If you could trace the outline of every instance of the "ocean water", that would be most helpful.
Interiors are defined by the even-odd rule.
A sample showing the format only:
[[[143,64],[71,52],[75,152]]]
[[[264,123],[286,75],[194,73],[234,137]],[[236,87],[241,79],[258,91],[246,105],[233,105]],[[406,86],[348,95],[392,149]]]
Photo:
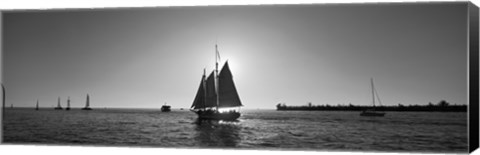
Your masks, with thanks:
[[[359,112],[333,111],[286,111],[264,110],[242,110],[242,115],[237,122],[224,122],[220,121],[198,122],[195,114],[187,110],[181,110],[175,109],[171,112],[162,112],[158,109],[98,109],[90,111],[75,109],[68,111],[56,111],[52,109],[42,109],[38,111],[25,108],[5,109],[3,135],[4,143],[17,144],[85,145],[118,146],[141,146],[189,148],[236,148],[276,150],[360,151],[429,152],[455,152],[466,153],[468,149],[467,120],[467,113],[457,112],[387,112],[386,117],[360,117]]]

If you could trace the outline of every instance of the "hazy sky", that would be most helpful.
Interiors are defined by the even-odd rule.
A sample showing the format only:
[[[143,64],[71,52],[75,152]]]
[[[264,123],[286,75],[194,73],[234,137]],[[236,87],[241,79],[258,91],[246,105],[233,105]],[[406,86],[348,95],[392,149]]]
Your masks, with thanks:
[[[459,104],[467,104],[467,3],[446,3],[428,4],[350,5],[226,6],[218,7],[170,7],[134,9],[100,9],[3,12],[3,78],[7,91],[7,105],[34,107],[37,98],[42,106],[53,107],[60,96],[65,107],[68,95],[74,108],[85,106],[86,93],[90,94],[91,107],[159,108],[165,102],[176,108],[188,108],[193,102],[204,67],[209,73],[214,67],[216,41],[223,61],[228,60],[244,108],[274,108],[278,102],[284,102],[288,105],[304,105],[308,102],[315,104],[345,104],[366,105],[371,104],[370,78],[374,77],[375,85],[384,105],[436,103],[441,100]]]

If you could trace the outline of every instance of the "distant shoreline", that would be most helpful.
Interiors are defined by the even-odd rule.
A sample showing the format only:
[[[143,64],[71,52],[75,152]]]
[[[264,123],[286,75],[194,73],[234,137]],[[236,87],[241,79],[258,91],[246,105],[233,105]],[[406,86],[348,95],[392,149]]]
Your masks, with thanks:
[[[374,109],[378,111],[401,111],[434,112],[467,112],[467,105],[450,105],[446,104],[432,105],[433,104],[425,105],[410,105],[406,106],[402,105],[394,106],[374,106],[376,107],[370,106],[346,105],[347,106],[341,105],[334,106],[328,105],[317,105],[295,106],[288,106],[284,104],[277,104],[277,111],[362,111],[368,109]]]

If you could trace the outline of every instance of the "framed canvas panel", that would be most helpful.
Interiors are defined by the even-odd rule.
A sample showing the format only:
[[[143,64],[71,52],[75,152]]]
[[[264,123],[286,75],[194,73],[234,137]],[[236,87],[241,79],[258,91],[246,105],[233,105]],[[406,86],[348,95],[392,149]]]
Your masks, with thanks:
[[[470,153],[478,148],[479,135],[478,92],[478,32],[478,8],[473,2],[456,2],[353,3],[349,4],[278,4],[244,5],[188,6],[47,9],[10,9],[1,11],[2,87],[1,143],[18,149],[39,146],[51,149],[57,147],[70,147],[80,153],[84,146],[124,149],[134,152],[153,149],[186,149],[187,153],[248,153],[252,151],[273,151],[277,154],[332,152],[337,153],[434,153],[447,154]]]

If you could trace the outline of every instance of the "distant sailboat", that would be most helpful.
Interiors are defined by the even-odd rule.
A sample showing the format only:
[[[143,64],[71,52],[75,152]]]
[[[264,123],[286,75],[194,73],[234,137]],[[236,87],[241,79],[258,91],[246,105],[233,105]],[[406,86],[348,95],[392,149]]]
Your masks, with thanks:
[[[67,106],[66,110],[70,110],[70,98],[68,96],[67,102]]]
[[[5,101],[6,98],[5,93],[5,88],[3,84],[3,83],[0,84],[2,88],[2,110],[4,110],[6,108]],[[4,111],[1,112],[3,113]]]
[[[12,103],[10,108],[13,109],[13,105]]]
[[[165,103],[161,108],[161,111],[164,112],[170,112],[171,110],[171,106],[170,106]]]
[[[91,110],[93,109],[88,106],[90,106],[89,103],[89,95],[87,94],[86,102],[86,106],[80,110]]]
[[[36,106],[35,110],[39,110],[39,101],[37,100]]]
[[[233,80],[232,74],[229,68],[228,62],[227,60],[219,74],[218,72],[218,63],[217,58],[219,58],[217,45],[215,45],[216,53],[216,66],[215,70],[210,73],[208,77],[206,77],[205,70],[201,79],[200,85],[193,103],[191,107],[191,111],[195,112],[200,120],[237,120],[240,116],[239,107],[243,106],[242,105]]]
[[[376,116],[381,117],[385,115],[385,112],[383,112],[375,111],[375,93],[377,97],[380,104],[381,104],[381,102],[378,96],[378,92],[377,94],[376,90],[374,86],[373,79],[372,77],[371,79],[372,95],[373,109],[367,109],[361,112],[363,113],[359,114],[362,116]]]
[[[63,109],[60,104],[60,98],[59,96],[58,101],[57,107],[53,108],[56,110],[62,110]]]

